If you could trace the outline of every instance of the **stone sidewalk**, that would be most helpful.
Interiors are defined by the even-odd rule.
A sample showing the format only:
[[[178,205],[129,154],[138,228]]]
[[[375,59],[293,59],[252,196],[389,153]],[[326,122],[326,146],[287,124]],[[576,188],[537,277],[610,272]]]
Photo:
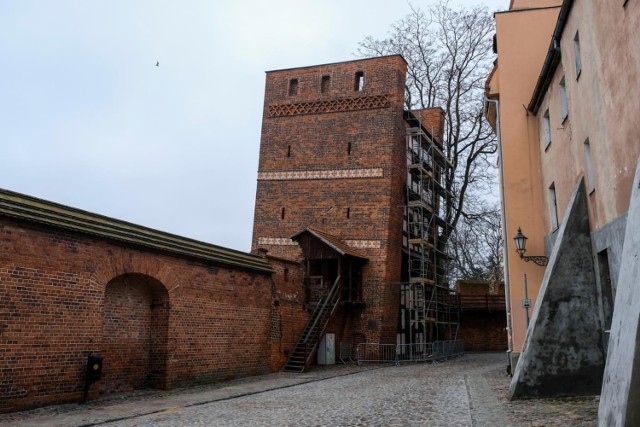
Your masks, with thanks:
[[[549,399],[511,402],[506,399],[510,378],[505,374],[506,356],[502,353],[468,354],[442,363],[395,366],[349,364],[316,368],[305,374],[279,373],[194,388],[168,391],[149,390],[111,396],[84,405],[72,404],[52,406],[28,411],[0,415],[0,426],[79,426],[102,425],[117,426],[248,425],[252,426],[291,425],[339,425],[380,426],[384,425],[457,426],[592,426],[596,424],[598,401],[596,397]]]

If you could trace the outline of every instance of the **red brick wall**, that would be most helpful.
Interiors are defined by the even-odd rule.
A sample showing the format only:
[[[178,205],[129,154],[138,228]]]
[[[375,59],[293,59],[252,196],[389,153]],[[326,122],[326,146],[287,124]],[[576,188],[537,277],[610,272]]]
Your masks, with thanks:
[[[496,307],[495,301],[500,301],[494,297],[504,296],[504,283],[498,283],[492,284],[485,281],[461,280],[456,283],[456,289],[461,299],[460,335],[464,342],[465,351],[506,351],[508,346],[506,327],[506,307],[503,302]],[[465,306],[465,296],[478,297],[472,300],[473,307]],[[493,296],[488,305],[482,309],[482,301],[487,296]]]
[[[94,238],[0,218],[0,412],[81,398],[87,357],[90,352],[104,357],[104,379],[92,387],[92,395],[147,385],[168,387],[270,372],[271,292],[272,281],[269,274],[231,268],[124,246]]]
[[[271,367],[273,371],[278,371],[285,365],[288,356],[293,349],[309,317],[309,313],[305,308],[304,267],[300,262],[283,260],[267,256],[268,260],[275,271],[273,275],[271,315],[272,326],[271,331]]]
[[[456,282],[456,290],[459,295],[473,295],[477,296],[482,295],[505,295],[504,283],[503,282],[492,284],[486,281],[460,280]]]
[[[259,168],[260,173],[299,171],[337,171],[382,168],[382,176],[362,178],[267,180],[259,177],[257,191],[254,225],[253,248],[264,247],[271,255],[298,260],[301,254],[297,246],[270,244],[259,245],[259,238],[288,238],[312,223],[324,231],[344,240],[372,240],[379,243],[379,248],[358,249],[369,261],[363,269],[363,297],[366,309],[347,323],[352,330],[346,335],[356,332],[365,334],[369,341],[395,342],[399,293],[396,283],[400,281],[403,189],[406,168],[403,157],[405,148],[403,111],[406,64],[399,55],[379,58],[267,72]],[[354,91],[356,72],[364,72],[365,83],[363,91]],[[273,114],[272,107],[294,106],[301,109],[281,115]],[[321,93],[320,84],[323,76],[331,76],[330,91]],[[298,93],[289,97],[289,81],[298,79]],[[386,97],[383,107],[371,102],[374,97]],[[328,111],[324,101],[333,103]]]
[[[489,312],[485,311],[476,311],[472,312],[463,312],[461,316],[460,325],[460,335],[464,342],[464,347],[465,351],[506,351],[508,345],[507,341],[506,322],[505,311],[499,311]]]
[[[444,111],[439,107],[431,108],[420,110],[414,110],[413,112],[420,121],[422,126],[434,136],[436,140],[442,143],[442,137],[444,129]]]
[[[144,276],[130,275],[123,275],[108,283],[105,291],[104,310],[103,342],[101,355],[108,362],[104,367],[100,388],[102,392],[130,390],[150,386],[161,388],[166,387],[166,354],[168,318],[168,295],[162,284]]]

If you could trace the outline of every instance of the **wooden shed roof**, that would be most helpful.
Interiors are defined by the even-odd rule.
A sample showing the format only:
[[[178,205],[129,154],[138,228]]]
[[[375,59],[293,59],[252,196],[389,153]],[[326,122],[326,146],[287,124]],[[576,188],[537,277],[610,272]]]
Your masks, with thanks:
[[[349,246],[341,239],[317,228],[313,226],[307,226],[305,229],[292,236],[291,239],[295,241],[297,237],[301,236],[305,233],[309,233],[317,238],[329,246],[341,255],[353,257],[367,260],[368,258]]]

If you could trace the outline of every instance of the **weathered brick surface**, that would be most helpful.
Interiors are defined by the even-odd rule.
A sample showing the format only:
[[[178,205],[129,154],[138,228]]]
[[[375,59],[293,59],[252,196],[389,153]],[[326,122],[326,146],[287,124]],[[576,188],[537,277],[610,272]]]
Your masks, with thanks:
[[[431,108],[413,111],[413,112],[417,117],[420,121],[421,125],[428,131],[440,142],[442,142],[442,137],[444,129],[444,110],[439,107],[434,107],[436,108]]]
[[[269,273],[258,273],[121,245],[96,238],[70,233],[0,217],[0,412],[49,403],[81,399],[84,374],[88,353],[104,356],[103,379],[92,388],[92,394],[149,386],[168,387],[270,372],[271,294],[272,281]]]
[[[400,281],[403,204],[402,196],[406,170],[404,158],[406,125],[403,119],[404,88],[406,64],[399,55],[379,58],[268,72],[266,78],[265,100],[259,166],[259,172],[320,171],[382,169],[382,176],[353,178],[258,180],[253,241],[254,250],[263,246],[271,255],[300,260],[301,254],[297,246],[258,244],[263,237],[288,238],[311,224],[343,240],[371,240],[379,242],[379,248],[358,250],[369,259],[363,270],[363,298],[366,308],[359,311],[340,311],[329,325],[328,331],[337,333],[337,340],[349,340],[353,334],[363,334],[370,342],[396,342],[399,293],[396,283]],[[282,116],[270,114],[274,107],[301,105],[305,107]],[[364,73],[364,88],[356,91],[356,74]],[[297,95],[288,95],[291,79],[297,79]],[[329,90],[321,91],[322,76],[330,76]],[[327,111],[327,105],[340,105],[337,111]],[[384,105],[374,103],[371,99],[385,99]]]
[[[508,345],[507,341],[506,322],[505,311],[494,311],[490,312],[482,311],[462,312],[460,324],[460,334],[464,342],[464,347],[465,351],[506,351]]]
[[[456,287],[461,303],[460,335],[464,342],[465,351],[506,351],[508,347],[506,325],[506,308],[504,300],[505,291],[504,283],[491,283],[484,281],[463,280],[456,283]]]
[[[303,284],[304,274],[303,265],[298,261],[267,257],[274,270],[273,283],[271,293],[272,300],[271,305],[271,370],[280,370],[285,363],[290,352],[296,344],[299,335],[309,318],[309,314],[305,307],[305,292]]]

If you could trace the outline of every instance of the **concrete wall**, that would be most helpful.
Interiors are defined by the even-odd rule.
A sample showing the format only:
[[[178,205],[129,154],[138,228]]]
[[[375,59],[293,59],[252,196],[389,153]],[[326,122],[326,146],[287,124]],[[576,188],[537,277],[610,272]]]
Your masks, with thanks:
[[[568,209],[559,228],[557,237],[531,319],[525,343],[514,373],[510,388],[511,399],[533,397],[547,397],[567,395],[595,394],[600,390],[604,365],[604,353],[601,334],[595,274],[593,269],[586,192],[582,181],[573,192]]]
[[[640,253],[640,196],[640,161],[635,176],[636,183],[631,200],[627,222],[620,274],[618,280],[618,289],[615,302],[609,347],[599,408],[599,426],[605,427],[620,426],[636,426],[640,424],[640,348],[639,344],[640,328],[640,288],[637,283],[640,272],[640,264],[638,260]]]

